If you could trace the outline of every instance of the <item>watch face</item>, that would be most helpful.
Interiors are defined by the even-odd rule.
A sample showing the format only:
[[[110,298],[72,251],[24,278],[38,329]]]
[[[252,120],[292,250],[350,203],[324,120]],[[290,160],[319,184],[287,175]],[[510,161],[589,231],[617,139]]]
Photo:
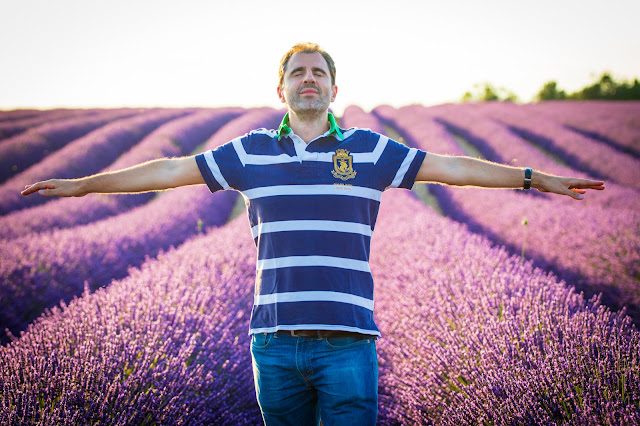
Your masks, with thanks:
[[[530,168],[525,168],[525,178],[530,180],[532,176],[532,169]]]

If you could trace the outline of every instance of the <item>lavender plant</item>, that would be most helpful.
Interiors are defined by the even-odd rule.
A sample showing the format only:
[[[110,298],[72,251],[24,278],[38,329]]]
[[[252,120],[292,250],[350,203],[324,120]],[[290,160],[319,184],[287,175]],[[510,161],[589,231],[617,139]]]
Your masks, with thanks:
[[[381,369],[380,380],[381,424],[587,424],[600,425],[635,424],[639,422],[640,336],[623,313],[614,314],[594,299],[588,301],[551,275],[491,244],[485,237],[477,235],[424,207],[405,192],[385,193],[375,235],[372,241],[372,269],[376,281],[376,319],[383,334],[378,344]]]
[[[53,309],[34,322],[20,339],[0,349],[0,384],[3,396],[0,400],[0,418],[9,424],[211,424],[222,425],[259,424],[261,420],[253,389],[251,362],[248,349],[248,323],[253,295],[254,248],[246,218],[240,218],[228,226],[214,230],[144,264],[140,270],[132,270],[130,276],[92,294],[87,290],[81,297]]]
[[[384,194],[376,232],[372,242],[372,267],[376,281],[376,309],[383,334],[379,344],[381,371],[381,424],[557,424],[571,421],[577,424],[633,424],[639,421],[640,392],[635,384],[639,382],[640,338],[623,311],[615,315],[594,299],[588,301],[552,276],[500,248],[492,248],[487,238],[472,234],[422,206],[401,191]],[[419,140],[444,143],[438,147],[451,154],[462,153],[442,126],[426,121],[423,116],[414,118],[411,135]],[[494,200],[496,194],[516,195],[506,191],[477,190],[488,202],[477,208],[476,214],[491,204],[504,207],[504,199]],[[449,192],[461,192],[460,199],[470,199],[470,205],[479,199],[458,188]],[[519,198],[548,203],[543,197],[524,197],[520,194]],[[571,254],[577,255],[589,245],[578,245]]]
[[[550,102],[523,105],[522,109],[535,112],[563,124],[568,128],[604,142],[617,149],[632,155],[636,158],[640,158],[640,102],[609,102],[603,101],[579,102]]]
[[[520,191],[451,188],[438,185],[430,185],[430,190],[437,198],[439,206],[446,215],[469,226],[475,232],[486,235],[499,244],[505,244],[513,254],[521,252],[522,239],[520,223],[525,216],[528,220],[528,257],[536,262],[536,266],[553,271],[565,280],[591,295],[603,293],[604,302],[614,309],[619,309],[626,305],[635,322],[640,321],[640,294],[636,285],[640,270],[640,217],[635,210],[603,207],[593,203],[589,205],[561,202],[557,198],[533,197]],[[409,142],[428,151],[458,155],[465,153],[442,124],[436,122],[431,115],[425,115],[418,106],[398,112],[388,108],[380,114],[393,121]],[[500,139],[500,132],[495,132],[496,139]],[[593,199],[600,194],[592,194]],[[625,203],[610,202],[616,205]]]
[[[103,219],[109,216],[122,213],[131,208],[149,201],[154,195],[153,193],[119,195],[118,197],[92,194],[81,198],[64,198],[52,200],[45,204],[10,213],[0,218],[0,239],[12,239],[29,234],[80,225]],[[103,171],[122,169],[156,158],[189,155],[193,150],[227,122],[240,115],[244,111],[234,108],[221,109],[205,110],[172,120],[158,128],[129,150],[121,155],[117,160]]]
[[[73,141],[115,120],[124,118],[139,114],[137,110],[120,109],[122,110],[107,110],[90,117],[72,117],[62,120],[50,120],[25,132],[3,140],[0,146],[0,182],[3,182],[17,174],[21,173],[34,164]],[[8,126],[13,120],[1,123]]]
[[[399,124],[403,129],[416,127],[415,119],[424,120],[425,125],[420,126],[420,131],[425,131],[430,122],[434,120],[443,125],[447,131],[447,135],[453,135],[458,149],[454,151],[459,154],[474,155],[461,148],[459,143],[461,139],[471,144],[484,159],[514,166],[528,167],[554,174],[587,178],[591,176],[582,171],[570,167],[559,158],[536,147],[510,130],[507,126],[494,119],[483,116],[481,106],[472,104],[454,105],[450,104],[427,108],[418,106],[406,107],[396,111],[392,108],[377,107],[374,111],[381,119]],[[596,205],[604,207],[624,208],[632,210],[640,210],[640,190],[610,182],[606,182],[607,190],[594,197],[589,197],[582,203],[587,206]],[[426,134],[430,139],[428,146],[438,152],[448,144],[438,142],[440,137],[439,131]],[[556,203],[571,204],[573,200],[554,197]],[[546,197],[547,195],[533,190],[530,195]]]
[[[224,224],[233,206],[237,193],[225,191],[211,196],[208,189],[203,185],[168,191],[147,204],[119,215],[86,225],[16,238],[7,243],[0,258],[0,323],[15,334],[29,323],[46,308],[55,305],[62,299],[67,300],[81,292],[85,284],[92,289],[108,284],[111,280],[126,276],[129,267],[140,265],[146,257],[154,257],[161,251],[180,244],[203,228]],[[278,121],[281,116],[279,111],[267,108],[256,110],[228,123],[208,141],[205,149],[211,149],[251,129]]]
[[[18,120],[32,117],[36,117],[39,115],[43,114],[44,110],[32,109],[18,109],[14,110],[0,110],[0,122],[3,122],[13,120]]]
[[[373,243],[372,268],[376,278],[376,312],[384,336],[378,343],[381,371],[380,424],[436,424],[485,423],[548,424],[572,421],[581,424],[616,424],[617,420],[638,421],[638,335],[621,316],[615,316],[594,301],[588,302],[552,277],[489,243],[487,239],[435,214],[402,191],[385,193]],[[0,375],[5,397],[0,403],[0,416],[18,424],[28,417],[33,424],[66,423],[258,424],[260,420],[253,390],[247,332],[252,296],[255,251],[244,217],[224,227],[212,230],[132,272],[129,277],[57,308],[35,322],[21,338],[0,351]]]
[[[623,312],[613,314],[595,298],[588,301],[563,282],[503,247],[494,247],[490,239],[435,213],[404,191],[385,191],[372,243],[371,267],[376,281],[376,320],[384,336],[378,342],[380,370],[379,424],[640,424],[640,336]],[[259,424],[261,420],[253,389],[247,329],[253,294],[255,250],[246,219],[240,218],[220,228],[201,227],[204,232],[130,271],[128,276],[92,293],[88,284],[82,296],[45,312],[17,339],[0,350],[0,418],[11,424]],[[407,135],[427,142],[438,141],[441,151],[455,154],[461,150],[442,125],[417,113],[402,123]],[[508,211],[516,203],[540,202],[539,208],[573,214],[543,197],[533,197],[508,191],[477,190]],[[355,108],[345,111],[342,125],[379,129],[380,124]],[[118,251],[97,247],[106,262],[121,255],[131,242],[120,238]],[[151,203],[122,215],[134,219],[134,214],[176,193],[189,197],[185,188],[164,194]],[[125,225],[116,216],[89,226],[111,221],[111,226],[95,229],[87,241],[98,241],[99,231]],[[575,258],[590,248],[586,243],[564,251]],[[149,211],[139,216],[150,222],[161,221]],[[456,189],[466,197],[480,201],[470,190]],[[172,207],[185,206],[187,200],[175,198]],[[627,210],[599,207],[607,214]],[[37,262],[40,255],[25,255],[25,260]],[[77,254],[93,247],[78,245]],[[88,227],[56,231],[58,235]],[[45,267],[34,265],[33,271],[47,272]],[[134,225],[128,232],[134,237],[138,231]],[[528,242],[528,252],[540,242]],[[620,226],[616,217],[608,227]],[[541,234],[553,239],[558,233]]]
[[[529,113],[507,104],[496,103],[482,106],[482,113],[495,118],[507,124],[513,131],[561,157],[569,166],[585,171],[593,176],[597,176],[640,190],[640,160],[610,147],[606,144],[567,129],[561,125],[538,115]]]
[[[36,115],[19,118],[4,120],[0,120],[0,145],[6,139],[29,130],[29,129],[46,123],[69,118],[74,117],[88,116],[95,115],[100,110],[94,109],[85,110],[65,109],[54,109],[52,110],[45,110]]]
[[[169,120],[188,114],[188,110],[172,109],[167,110],[153,110],[133,117],[115,121],[78,139],[19,174],[10,179],[0,186],[0,216],[13,211],[44,203],[50,199],[43,197],[23,197],[20,193],[24,188],[25,182],[31,183],[55,176],[59,178],[75,178],[94,173],[99,171],[111,163],[124,152],[132,147],[149,133]]]
[[[366,113],[362,108],[354,105],[350,105],[345,109],[341,118],[341,125],[345,128],[355,127],[372,130],[372,131],[384,134],[385,132],[383,125],[373,114]]]

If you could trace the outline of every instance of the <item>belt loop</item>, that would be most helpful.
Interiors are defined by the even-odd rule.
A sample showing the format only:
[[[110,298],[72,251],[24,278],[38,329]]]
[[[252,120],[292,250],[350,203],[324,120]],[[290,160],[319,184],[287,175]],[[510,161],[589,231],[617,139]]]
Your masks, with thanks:
[[[317,338],[318,340],[322,340],[323,336],[322,337],[322,332],[319,330],[317,330]]]
[[[296,337],[295,332],[294,334],[294,330],[290,330],[290,332],[291,336]]]

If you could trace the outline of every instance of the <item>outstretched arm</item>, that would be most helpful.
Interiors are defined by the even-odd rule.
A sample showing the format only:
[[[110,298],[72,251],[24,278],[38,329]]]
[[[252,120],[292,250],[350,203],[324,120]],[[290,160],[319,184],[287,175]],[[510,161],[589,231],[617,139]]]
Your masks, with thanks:
[[[35,192],[45,196],[61,196],[65,197],[78,196],[83,196],[89,193],[132,193],[158,191],[181,186],[205,183],[198,167],[194,156],[177,158],[165,158],[151,161],[121,170],[96,174],[91,176],[75,179],[51,179],[26,186],[22,192],[25,196]]]
[[[505,165],[469,157],[455,156],[445,156],[431,153],[427,153],[416,177],[416,181],[440,183],[449,185],[464,186],[473,186],[491,188],[522,188],[524,181],[524,169]],[[556,176],[535,170],[532,175],[531,187],[543,192],[550,192],[570,196],[575,199],[583,199],[587,189],[604,190],[604,181]]]

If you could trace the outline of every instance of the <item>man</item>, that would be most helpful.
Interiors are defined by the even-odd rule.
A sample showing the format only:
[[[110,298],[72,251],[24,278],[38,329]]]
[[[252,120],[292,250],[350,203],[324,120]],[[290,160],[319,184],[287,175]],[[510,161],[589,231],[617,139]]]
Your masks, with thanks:
[[[259,129],[211,151],[195,156],[156,160],[123,170],[70,180],[49,180],[26,187],[22,195],[38,192],[45,196],[82,196],[90,192],[113,193],[156,191],[187,185],[207,184],[212,192],[223,189],[234,189],[243,193],[258,253],[255,296],[250,325],[251,349],[257,398],[266,424],[281,425],[325,424],[375,424],[377,413],[377,374],[376,339],[380,334],[373,320],[373,281],[368,264],[370,240],[375,223],[381,194],[387,188],[401,187],[409,189],[415,181],[500,188],[533,188],[582,199],[586,189],[604,189],[603,182],[554,176],[466,157],[442,156],[407,147],[369,130],[341,130],[327,109],[337,94],[334,63],[330,56],[315,44],[305,43],[294,46],[281,60],[277,94],[288,110],[278,130]]]

